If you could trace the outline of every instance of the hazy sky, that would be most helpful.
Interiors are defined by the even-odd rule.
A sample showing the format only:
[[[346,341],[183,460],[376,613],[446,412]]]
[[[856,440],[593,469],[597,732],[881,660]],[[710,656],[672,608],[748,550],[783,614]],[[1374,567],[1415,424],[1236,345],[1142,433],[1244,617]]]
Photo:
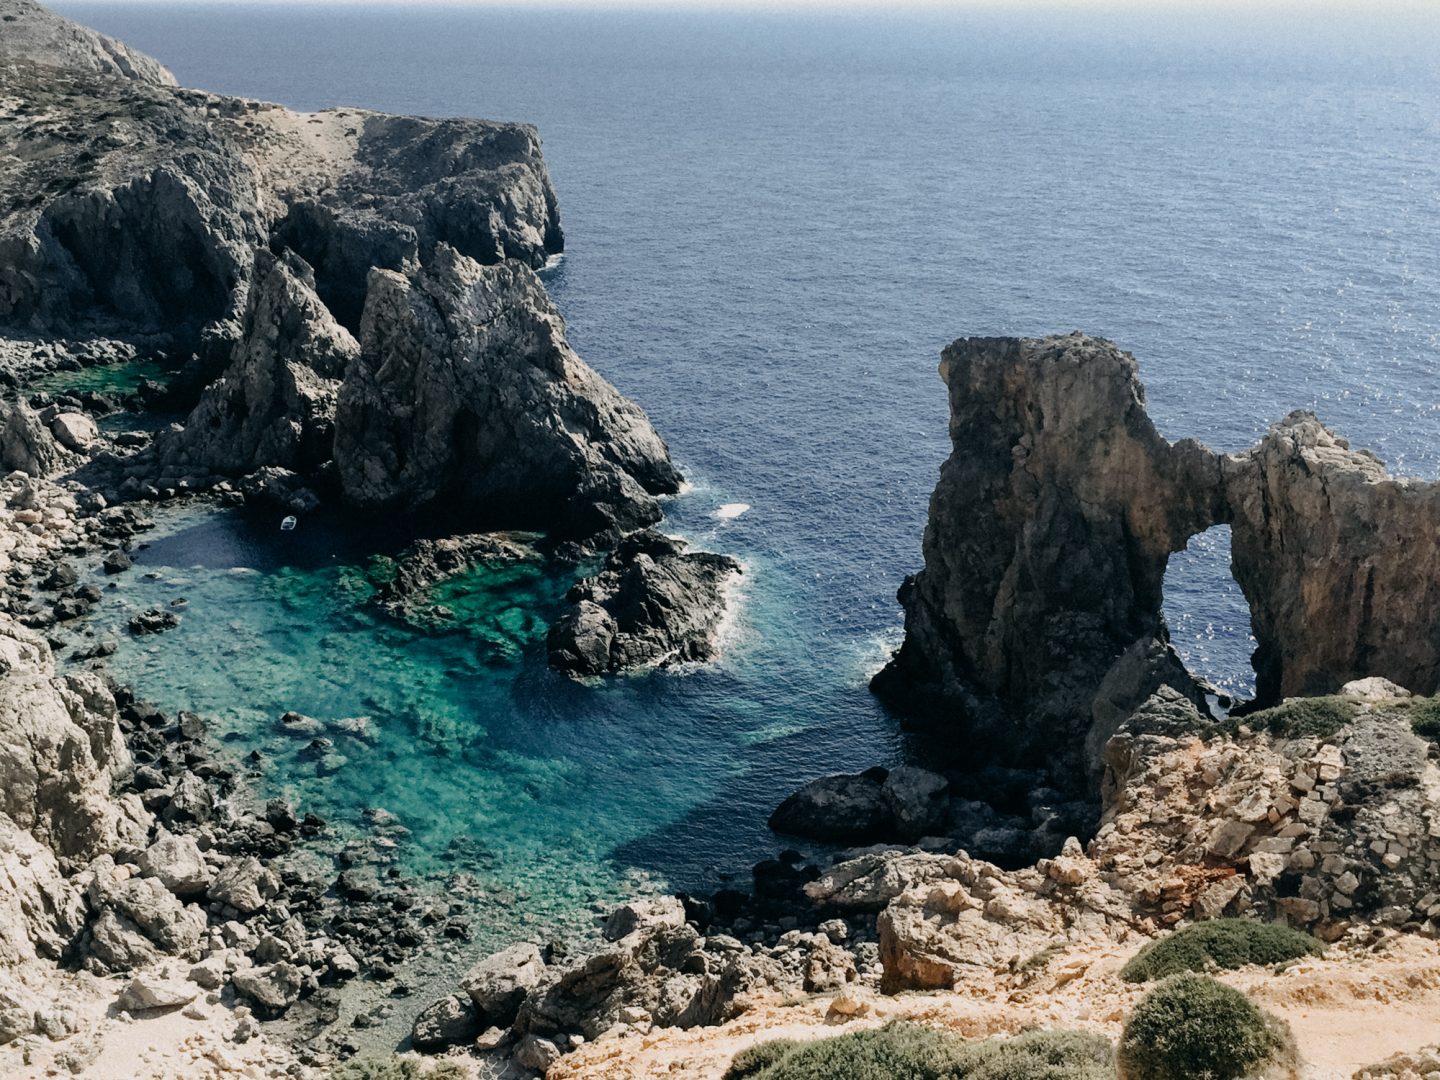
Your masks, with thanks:
[[[388,6],[515,7],[539,8],[717,10],[865,10],[888,11],[919,10],[936,12],[976,10],[1028,10],[1153,11],[1167,9],[1187,10],[1197,13],[1212,11],[1276,11],[1323,19],[1328,12],[1350,12],[1379,15],[1392,12],[1433,14],[1440,23],[1440,0],[298,0],[301,4],[321,3],[337,7],[383,4]],[[157,0],[161,2],[227,4],[234,5],[267,2],[292,4],[296,0]],[[158,2],[154,0],[81,0],[85,2],[119,5]]]

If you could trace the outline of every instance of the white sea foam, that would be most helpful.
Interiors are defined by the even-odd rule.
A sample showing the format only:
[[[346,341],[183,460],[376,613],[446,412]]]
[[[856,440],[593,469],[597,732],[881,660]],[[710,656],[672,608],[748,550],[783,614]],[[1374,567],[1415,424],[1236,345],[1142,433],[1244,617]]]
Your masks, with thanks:
[[[732,519],[737,518],[751,509],[750,503],[727,503],[720,507],[714,512],[714,516],[721,519]]]

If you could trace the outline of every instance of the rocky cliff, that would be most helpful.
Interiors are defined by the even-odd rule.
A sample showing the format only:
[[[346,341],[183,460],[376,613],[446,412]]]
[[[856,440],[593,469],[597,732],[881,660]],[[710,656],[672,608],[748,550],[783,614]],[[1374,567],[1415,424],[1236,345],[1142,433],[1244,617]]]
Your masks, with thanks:
[[[182,350],[202,347],[221,361],[239,329],[255,250],[293,248],[315,268],[318,291],[344,324],[357,327],[370,267],[413,272],[442,241],[482,263],[514,258],[537,267],[563,247],[556,202],[533,127],[475,120],[390,117],[355,109],[301,115],[278,106],[174,88],[159,65],[27,3],[13,3],[0,42],[0,220],[0,329],[79,337],[102,331],[120,337],[159,336]]]
[[[176,81],[173,75],[155,60],[113,39],[57,15],[31,0],[0,0],[0,65],[13,66],[32,63],[116,76],[164,86],[174,86]]]
[[[361,352],[340,387],[336,416],[335,463],[345,501],[365,509],[413,509],[440,505],[478,525],[553,529],[566,537],[618,536],[657,521],[661,515],[655,495],[678,491],[679,476],[646,416],[577,357],[565,341],[563,323],[534,273],[515,260],[484,267],[442,243],[428,265],[412,276],[377,269],[372,275],[361,327]]]
[[[1251,451],[1221,456],[1190,440],[1171,444],[1147,418],[1135,360],[1107,342],[1076,334],[1048,339],[961,339],[946,349],[940,369],[950,394],[953,450],[932,496],[922,570],[901,587],[907,635],[893,662],[875,679],[875,690],[911,714],[929,718],[969,759],[1049,767],[1063,787],[1095,787],[1101,748],[1127,715],[1162,684],[1202,703],[1201,692],[1170,649],[1160,604],[1167,557],[1211,525],[1232,524],[1234,573],[1251,607],[1260,705],[1286,694],[1327,692],[1355,678],[1378,674],[1424,694],[1436,689],[1440,600],[1433,572],[1440,555],[1440,485],[1390,478],[1374,455],[1352,449],[1311,417],[1299,413],[1278,425]]]

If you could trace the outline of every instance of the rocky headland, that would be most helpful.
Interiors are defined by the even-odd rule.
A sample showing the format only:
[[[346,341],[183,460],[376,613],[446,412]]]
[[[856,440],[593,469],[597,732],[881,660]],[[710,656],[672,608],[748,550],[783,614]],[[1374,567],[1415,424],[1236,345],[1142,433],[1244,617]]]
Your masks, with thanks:
[[[379,609],[416,624],[445,621],[429,600],[435,585],[484,563],[570,559],[579,578],[545,644],[552,666],[582,678],[712,658],[740,565],[655,530],[681,476],[645,414],[576,356],[536,271],[563,246],[556,203],[534,129],[519,124],[393,117],[347,108],[312,114],[179,88],[161,65],[23,0],[0,0],[0,418],[0,964],[0,1071],[19,1076],[341,1076],[356,1035],[414,993],[411,1049],[442,1055],[467,1076],[721,1076],[735,1053],[777,1032],[805,1039],[902,1016],[977,1036],[1068,1026],[1112,1039],[1140,996],[1120,966],[1145,945],[1214,919],[1287,924],[1315,944],[1298,962],[1223,976],[1292,1021],[1302,1051],[1342,1076],[1373,1060],[1372,1076],[1421,1075],[1440,1002],[1440,658],[1436,637],[1437,485],[1398,479],[1304,413],[1285,418],[1254,449],[1229,456],[1163,438],[1148,418],[1134,359],[1098,338],[960,339],[943,354],[954,449],[932,498],[923,569],[901,587],[907,637],[874,688],[921,733],[915,762],[811,780],[777,806],[771,828],[803,845],[753,866],[748,883],[704,896],[641,896],[609,912],[587,946],[524,940],[480,959],[451,987],[409,985],[406,957],[468,939],[465,910],[405,879],[389,856],[405,830],[381,811],[359,839],[282,800],[257,799],[248,757],[223,754],[198,714],[157,710],[103,674],[115,643],[77,629],[104,594],[94,575],[125,575],[155,503],[260,504],[301,516],[324,504],[363,520],[399,515],[423,525],[372,597]],[[1168,557],[1214,524],[1231,525],[1234,573],[1253,611],[1258,699],[1238,709],[1188,672],[1168,642],[1160,595]],[[31,390],[43,373],[140,358],[163,360],[175,378],[128,401]],[[366,737],[361,720],[333,724],[290,711],[274,721],[325,777],[341,739]],[[129,633],[163,633],[184,618],[183,607],[135,614]],[[169,415],[126,432],[96,422],[121,406]]]
[[[272,506],[301,516],[323,505],[362,520],[406,514],[417,535],[373,598],[380,609],[417,624],[436,619],[429,590],[483,562],[550,559],[625,577],[623,632],[636,644],[606,664],[605,673],[712,655],[725,608],[718,582],[733,564],[649,532],[681,478],[648,418],[569,349],[563,322],[535,272],[563,249],[557,205],[533,127],[474,120],[395,117],[347,108],[313,114],[181,88],[160,64],[25,0],[0,0],[0,461],[0,773],[0,1070],[9,1075],[316,1075],[357,1048],[353,1037],[412,990],[397,974],[413,954],[471,936],[453,902],[399,876],[389,855],[405,831],[377,812],[368,838],[347,839],[301,807],[257,797],[251,778],[261,762],[222,753],[199,715],[157,711],[103,673],[116,644],[85,627],[108,579],[129,572],[153,503]],[[34,389],[50,373],[142,360],[171,373],[126,398]],[[321,776],[338,740],[365,736],[289,712],[276,723],[306,744]],[[182,603],[131,617],[130,634],[161,634],[184,620]],[[135,423],[96,422],[124,411]]]

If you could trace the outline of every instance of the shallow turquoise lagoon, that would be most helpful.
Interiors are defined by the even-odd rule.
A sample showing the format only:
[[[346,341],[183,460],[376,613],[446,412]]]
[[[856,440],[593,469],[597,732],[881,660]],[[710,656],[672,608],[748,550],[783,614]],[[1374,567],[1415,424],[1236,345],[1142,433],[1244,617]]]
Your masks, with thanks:
[[[714,665],[579,685],[546,669],[543,645],[547,624],[574,578],[575,568],[534,562],[481,568],[436,588],[433,599],[454,611],[453,629],[429,633],[382,613],[369,602],[380,556],[397,550],[406,538],[341,518],[307,517],[293,533],[280,532],[277,516],[192,508],[164,512],[131,571],[112,580],[96,628],[121,643],[111,671],[163,708],[199,711],[237,761],[258,749],[252,789],[256,798],[282,795],[335,823],[341,839],[365,835],[367,811],[388,810],[408,832],[392,853],[407,873],[463,882],[497,916],[477,927],[482,938],[514,932],[515,921],[559,928],[587,924],[592,907],[637,886],[705,887],[776,849],[763,820],[795,778],[843,767],[864,767],[898,751],[892,727],[863,685],[884,652],[879,642],[859,639],[818,655],[790,626],[795,617],[775,590],[752,587],[775,570],[751,562],[723,659]],[[718,503],[696,494],[672,509],[706,545],[742,549],[745,523],[711,516]],[[131,637],[123,625],[137,609],[176,605],[182,616],[180,627],[160,636]],[[284,730],[278,718],[291,709],[325,724],[326,748]],[[843,712],[848,736],[837,737],[830,721]]]

